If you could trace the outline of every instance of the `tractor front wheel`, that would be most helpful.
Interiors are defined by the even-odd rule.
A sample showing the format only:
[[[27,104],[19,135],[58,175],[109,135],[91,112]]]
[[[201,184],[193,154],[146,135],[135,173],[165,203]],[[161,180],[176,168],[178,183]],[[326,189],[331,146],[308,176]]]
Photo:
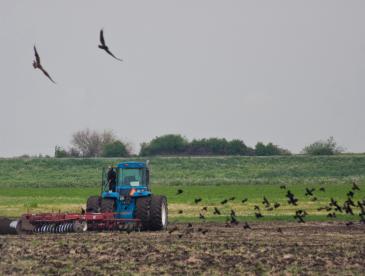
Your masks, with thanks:
[[[86,210],[88,212],[94,213],[98,213],[100,212],[99,197],[97,196],[90,196],[87,201]]]

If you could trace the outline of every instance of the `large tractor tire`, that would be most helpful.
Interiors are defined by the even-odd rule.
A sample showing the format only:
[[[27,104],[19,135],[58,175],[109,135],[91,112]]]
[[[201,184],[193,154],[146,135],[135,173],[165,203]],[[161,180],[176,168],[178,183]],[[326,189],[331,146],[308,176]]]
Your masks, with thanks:
[[[164,230],[167,228],[168,218],[167,200],[165,196],[160,196],[152,195],[151,197],[150,212],[150,230],[156,231],[159,230]]]
[[[141,197],[136,199],[136,218],[141,220],[141,230],[149,230],[150,226],[150,207],[151,197]]]
[[[114,199],[107,198],[103,198],[101,201],[101,212],[114,212],[114,209],[115,203]]]
[[[86,212],[99,213],[100,211],[99,197],[97,196],[90,196],[87,201]]]

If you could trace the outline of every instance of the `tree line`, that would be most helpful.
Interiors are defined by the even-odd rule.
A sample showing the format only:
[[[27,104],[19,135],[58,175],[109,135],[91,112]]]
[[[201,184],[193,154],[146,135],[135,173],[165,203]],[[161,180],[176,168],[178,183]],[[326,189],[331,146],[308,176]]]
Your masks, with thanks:
[[[290,151],[272,143],[265,144],[261,142],[257,143],[254,148],[247,146],[243,141],[238,139],[228,140],[224,138],[212,138],[194,139],[191,141],[179,134],[169,134],[156,137],[150,141],[142,143],[138,156],[173,155],[201,156],[222,155],[257,156],[291,155]],[[68,149],[58,146],[55,147],[55,158],[70,157],[126,157],[133,156],[131,145],[117,138],[111,130],[105,130],[101,132],[88,129],[75,132],[72,136],[71,145]],[[313,155],[331,155],[343,152],[342,148],[338,146],[333,137],[328,138],[330,139],[317,141],[303,148],[302,153]]]

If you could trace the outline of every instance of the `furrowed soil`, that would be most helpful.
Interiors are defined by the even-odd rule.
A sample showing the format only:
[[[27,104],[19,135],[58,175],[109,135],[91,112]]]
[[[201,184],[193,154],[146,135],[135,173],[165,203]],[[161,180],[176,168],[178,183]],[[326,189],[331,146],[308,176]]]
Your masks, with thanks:
[[[313,222],[309,223],[257,222],[250,224],[252,229],[244,229],[243,224],[227,227],[221,223],[205,223],[193,224],[191,228],[186,224],[169,224],[169,231],[162,232],[90,232],[83,234],[39,234],[18,236],[14,235],[0,236],[0,275],[39,274],[96,275],[121,274],[207,274],[261,274],[265,273],[276,274],[284,273],[289,274],[347,274],[363,275],[365,271],[365,225],[356,223],[348,227],[342,222]]]

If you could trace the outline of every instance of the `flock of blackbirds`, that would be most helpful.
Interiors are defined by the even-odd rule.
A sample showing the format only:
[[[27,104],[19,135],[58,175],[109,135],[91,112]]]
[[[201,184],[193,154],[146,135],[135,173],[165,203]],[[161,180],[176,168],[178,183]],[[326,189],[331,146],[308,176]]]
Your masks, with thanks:
[[[326,206],[322,206],[317,209],[319,211],[324,211],[328,212],[327,217],[330,218],[336,218],[336,214],[341,213],[345,213],[355,217],[355,214],[353,208],[359,208],[360,212],[359,214],[360,223],[365,224],[365,198],[354,203],[354,196],[356,191],[360,191],[359,185],[353,180],[351,189],[346,194],[347,200],[342,205],[338,203],[338,201],[331,197],[330,201]],[[280,207],[281,203],[275,202],[271,203],[267,197],[263,195],[262,206],[265,211],[272,211]],[[286,197],[289,205],[298,206],[298,199],[285,185],[281,185],[280,189],[286,190]],[[229,215],[227,215],[225,226],[227,227],[231,227],[235,225],[239,225],[236,212],[235,210],[231,209]],[[305,219],[308,213],[305,209],[297,209],[292,217],[299,223],[305,223]],[[317,201],[315,194],[316,188],[305,188],[305,196],[310,198],[311,201]],[[261,211],[261,207],[258,205],[254,205],[254,214],[257,220],[264,217]],[[199,220],[205,221],[208,210],[208,206],[204,206],[199,213]],[[222,200],[219,204],[224,205],[236,199],[235,197],[231,197]],[[215,206],[212,211],[213,215],[222,215],[223,212],[217,207]],[[248,222],[244,220],[243,225],[243,229],[252,229]],[[190,222],[187,226],[187,233],[192,232],[194,228]],[[177,225],[168,230],[170,234],[178,230]],[[202,202],[203,198],[199,197],[194,199],[195,204]],[[200,228],[197,230],[205,235],[209,230]],[[321,187],[317,190],[322,193],[326,192],[325,187]],[[180,195],[184,192],[182,189],[178,189],[175,195]],[[346,226],[353,225],[352,221],[346,222]],[[243,204],[247,202],[247,198],[240,200]],[[282,233],[282,229],[278,227],[277,232]],[[178,214],[183,214],[183,210],[178,210]]]
[[[47,78],[51,81],[56,84],[56,83],[49,74],[44,68],[41,63],[40,57],[37,50],[35,44],[34,46],[34,50],[35,60],[33,61],[33,65],[34,69],[40,69]],[[100,45],[97,47],[103,50],[107,53],[114,58],[119,61],[123,61],[123,60],[115,56],[109,49],[105,42],[103,29],[101,29],[99,35]]]

